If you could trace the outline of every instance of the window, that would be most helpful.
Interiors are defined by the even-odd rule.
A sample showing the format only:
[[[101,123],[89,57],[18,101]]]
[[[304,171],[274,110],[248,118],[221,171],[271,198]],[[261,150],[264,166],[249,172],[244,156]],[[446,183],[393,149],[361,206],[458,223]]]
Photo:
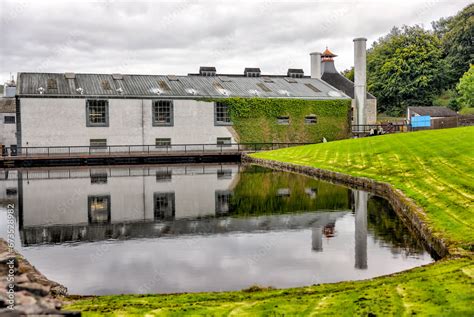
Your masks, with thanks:
[[[97,149],[102,149],[107,148],[107,140],[105,139],[90,139],[90,148]]]
[[[6,188],[6,195],[9,196],[13,196],[17,195],[17,188]]]
[[[89,127],[106,127],[109,125],[108,108],[108,100],[86,100],[86,112],[87,120],[86,125]]]
[[[91,180],[91,184],[107,184],[108,176],[108,175],[107,171],[91,171],[91,175],[90,176]]]
[[[278,117],[277,118],[277,124],[284,125],[288,125],[289,123],[289,116],[280,116]]]
[[[318,189],[316,188],[305,188],[305,192],[311,199],[315,199],[317,197]]]
[[[232,170],[230,169],[221,169],[217,171],[217,179],[232,179]]]
[[[158,101],[153,101],[152,113],[153,121],[153,126],[173,126],[173,102],[170,100],[156,100]]]
[[[169,193],[154,193],[154,216],[155,220],[167,220],[174,219],[175,213],[175,192]]]
[[[171,138],[156,138],[155,141],[156,148],[171,148]]]
[[[312,90],[312,91],[317,92],[321,92],[320,90],[310,83],[306,83],[305,86]]]
[[[172,170],[164,169],[166,170],[160,170],[156,171],[156,181],[159,182],[170,182],[172,179]]]
[[[316,115],[307,115],[309,116],[305,116],[305,124],[315,124],[317,123],[317,119]]]
[[[262,91],[267,92],[271,92],[271,89],[267,87],[264,83],[258,83],[256,84]],[[264,81],[268,83],[269,83],[274,81]]]
[[[229,137],[218,137],[217,140],[217,145],[220,146],[231,146],[231,138]]]
[[[16,120],[15,116],[4,116],[4,123],[7,124],[15,124],[16,121],[15,118]]]
[[[101,195],[99,196],[88,196],[88,217],[89,223],[95,223],[93,224],[102,223],[110,223],[110,195]]]
[[[290,195],[290,189],[288,188],[279,188],[281,189],[277,189],[277,197],[289,197]]]
[[[215,105],[215,125],[232,125],[229,112],[228,105],[220,102],[216,102]]]
[[[232,210],[231,201],[232,196],[232,192],[228,191],[217,191],[215,192],[216,200],[216,214],[224,214],[228,213]]]

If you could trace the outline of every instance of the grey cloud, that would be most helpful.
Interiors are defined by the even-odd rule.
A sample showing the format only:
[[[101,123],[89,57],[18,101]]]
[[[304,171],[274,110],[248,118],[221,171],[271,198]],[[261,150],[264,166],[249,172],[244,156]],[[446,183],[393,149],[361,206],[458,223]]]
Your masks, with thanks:
[[[359,36],[368,36],[369,44],[388,31],[395,25],[419,23],[428,26],[431,21],[440,17],[454,14],[470,2],[462,0],[456,1],[315,1],[244,1],[236,3],[200,0],[167,2],[106,0],[102,1],[1,1],[0,8],[1,31],[0,36],[0,81],[7,80],[9,72],[27,71],[76,72],[110,72],[118,70],[125,73],[170,73],[183,74],[196,71],[199,65],[215,65],[220,72],[241,72],[245,66],[259,66],[267,73],[282,73],[289,67],[301,67],[309,71],[309,52],[324,49],[327,44],[339,56],[336,63],[340,71],[352,65],[352,38]]]

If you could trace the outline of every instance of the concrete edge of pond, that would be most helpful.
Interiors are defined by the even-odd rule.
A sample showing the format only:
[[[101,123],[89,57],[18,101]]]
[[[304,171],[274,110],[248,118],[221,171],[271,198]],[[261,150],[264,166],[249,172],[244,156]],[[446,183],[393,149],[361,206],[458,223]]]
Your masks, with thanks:
[[[4,239],[0,238],[0,315],[9,313],[13,316],[46,314],[60,316],[80,316],[80,312],[75,312],[61,311],[62,301],[58,297],[67,295],[67,288],[60,284],[50,280],[40,272],[26,259],[17,251],[10,249],[8,244]],[[14,311],[9,308],[11,298],[14,298]],[[8,292],[11,288],[15,295],[11,295],[12,291]]]
[[[395,188],[390,184],[377,181],[368,178],[352,176],[347,174],[312,167],[270,160],[255,158],[243,153],[242,158],[242,163],[253,164],[282,171],[300,174],[311,177],[315,177],[335,184],[344,185],[371,192],[388,200],[394,209],[411,231],[421,238],[429,251],[434,252],[441,258],[450,255],[454,255],[455,252],[451,252],[445,240],[434,236],[429,225],[424,221],[425,215],[424,210],[420,207],[411,199],[406,196],[402,191]]]

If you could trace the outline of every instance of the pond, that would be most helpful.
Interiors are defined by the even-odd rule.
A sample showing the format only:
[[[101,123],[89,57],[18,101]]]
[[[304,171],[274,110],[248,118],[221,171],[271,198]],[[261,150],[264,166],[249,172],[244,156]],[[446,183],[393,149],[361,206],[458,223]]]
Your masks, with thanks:
[[[282,288],[341,281],[365,279],[408,269],[435,261],[423,245],[403,224],[386,200],[361,190],[355,190],[304,176],[259,167],[234,164],[189,165],[77,168],[48,168],[13,171],[3,175],[3,183],[15,202],[18,226],[16,247],[33,265],[49,278],[66,286],[71,294],[96,295],[130,293],[162,293],[237,290],[256,285]],[[1,214],[1,232],[6,232],[6,213],[3,207]]]

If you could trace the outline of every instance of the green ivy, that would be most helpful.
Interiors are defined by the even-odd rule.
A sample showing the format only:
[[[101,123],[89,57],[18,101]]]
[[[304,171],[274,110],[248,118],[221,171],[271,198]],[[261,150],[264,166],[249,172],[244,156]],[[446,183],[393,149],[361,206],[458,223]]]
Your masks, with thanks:
[[[290,99],[250,98],[227,98],[212,101],[218,101],[228,105],[233,126],[242,143],[291,142],[299,142],[316,143],[321,142],[325,137],[328,141],[347,138],[349,134],[349,128],[350,100],[312,100]],[[289,116],[290,125],[278,125],[277,116]],[[317,124],[305,124],[306,115],[317,115]]]

